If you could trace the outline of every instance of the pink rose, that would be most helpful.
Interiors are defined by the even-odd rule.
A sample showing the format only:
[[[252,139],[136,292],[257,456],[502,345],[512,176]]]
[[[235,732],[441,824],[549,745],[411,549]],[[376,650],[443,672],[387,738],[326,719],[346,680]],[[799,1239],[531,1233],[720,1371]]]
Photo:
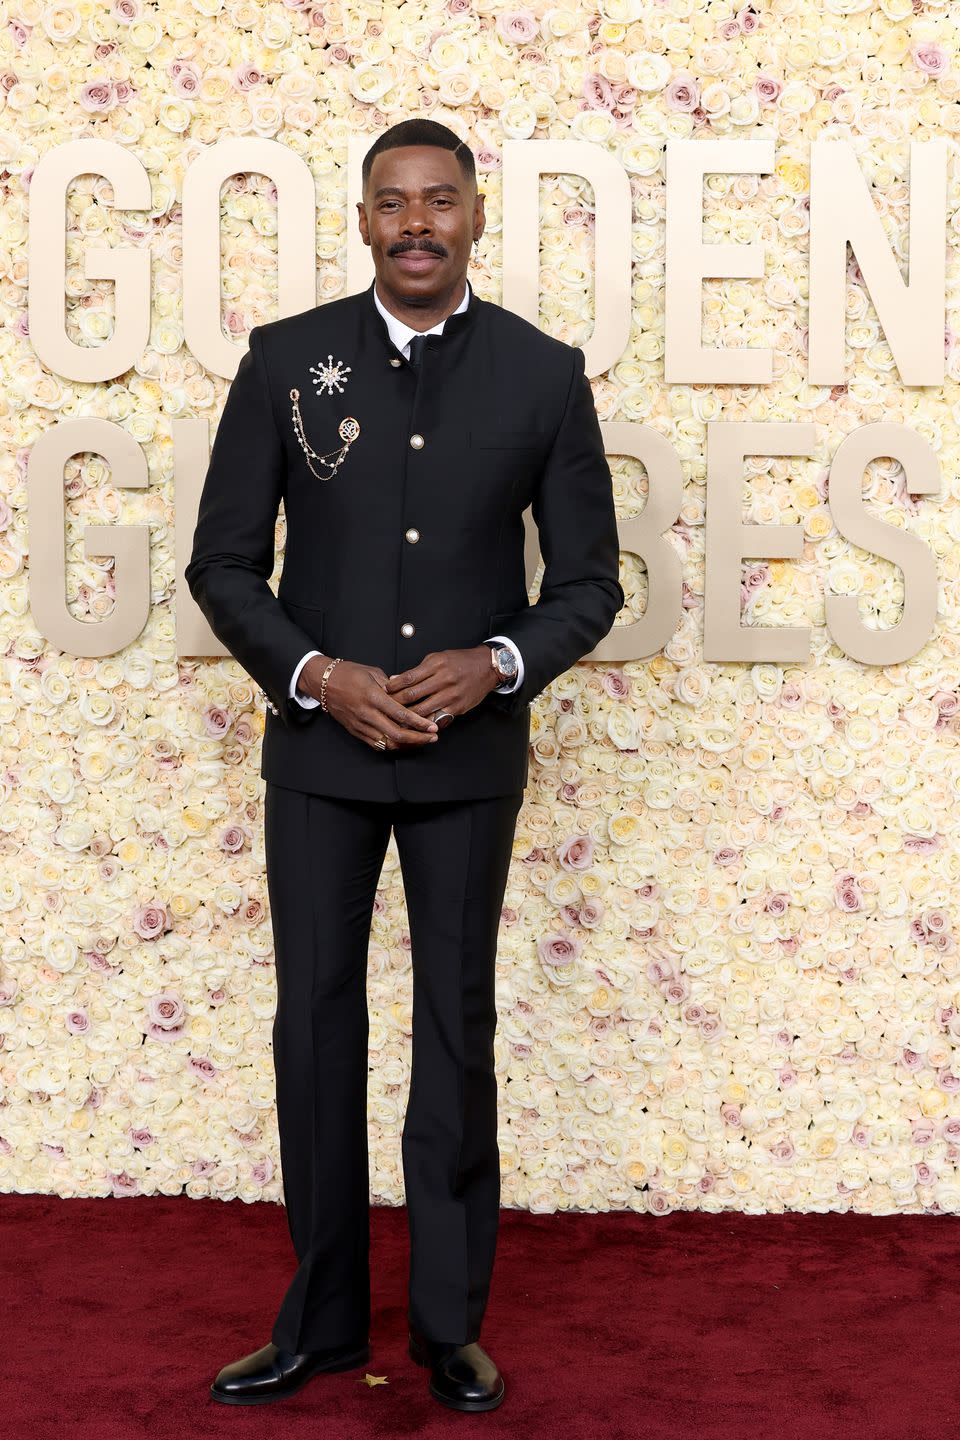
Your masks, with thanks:
[[[245,827],[234,824],[227,827],[221,834],[219,845],[220,849],[229,853],[236,854],[243,850],[251,837]]]
[[[174,93],[181,98],[195,99],[201,90],[201,74],[197,66],[192,62],[184,60],[176,60],[169,66],[169,71],[173,84]]]
[[[563,842],[558,849],[557,854],[558,862],[563,868],[574,871],[583,871],[589,869],[593,864],[595,848],[593,838],[587,835],[573,835]]]
[[[129,1175],[124,1171],[118,1174],[108,1173],[107,1178],[111,1185],[113,1197],[131,1196],[140,1193],[140,1183],[137,1178]]]
[[[680,1005],[688,998],[690,991],[690,982],[685,975],[673,974],[664,981],[660,988],[665,999],[668,1003]],[[683,1016],[687,1022],[693,1024],[699,1023],[703,1014],[702,1009],[697,1005],[688,1007]]]
[[[946,74],[950,67],[950,60],[947,51],[940,45],[934,41],[926,40],[920,42],[913,47],[911,53],[916,67],[923,73],[936,78]]]
[[[631,680],[624,674],[622,670],[611,668],[603,672],[601,679],[602,688],[613,698],[619,700],[628,699],[631,693]]]
[[[578,915],[578,922],[583,926],[590,928],[594,927],[600,923],[605,913],[605,907],[601,901],[591,898],[581,903]]]
[[[232,79],[235,87],[242,93],[248,92],[264,82],[264,73],[250,61],[244,61],[235,68]]]
[[[69,1034],[78,1035],[88,1033],[90,1026],[90,1022],[86,1012],[80,1009],[76,1009],[68,1012],[65,1018],[65,1026]]]
[[[81,87],[79,98],[82,108],[91,113],[106,113],[114,109],[117,104],[117,97],[113,82],[109,79],[101,79],[93,81],[89,81]]]
[[[186,1019],[186,1011],[182,998],[171,992],[164,992],[150,999],[147,1013],[152,1028],[167,1031],[181,1029]]]
[[[614,104],[614,96],[609,82],[601,74],[593,73],[584,78],[581,92],[591,109],[610,111]]]
[[[141,17],[141,7],[140,0],[113,0],[112,11],[114,18],[123,23],[132,23]]]
[[[172,928],[169,914],[165,905],[155,900],[139,907],[134,911],[133,928],[136,934],[143,940],[151,940]]]
[[[202,720],[207,734],[213,738],[221,738],[229,729],[233,719],[230,712],[218,706],[210,705],[203,711]]]
[[[862,908],[862,896],[856,876],[849,872],[843,872],[836,877],[834,889],[836,903],[840,909],[848,913],[859,912]]]
[[[538,944],[538,958],[545,967],[563,967],[579,959],[583,948],[582,943],[567,936],[553,935],[544,937]]]
[[[664,98],[667,105],[670,109],[683,112],[691,112],[699,106],[700,94],[698,82],[688,74],[682,72],[669,81],[664,92]]]
[[[190,1056],[187,1063],[187,1068],[198,1076],[203,1079],[214,1079],[218,1072],[216,1068],[210,1060],[206,1057]]]
[[[253,926],[261,923],[265,916],[265,908],[261,899],[253,898],[246,902],[240,913],[244,923]]]
[[[497,14],[496,29],[501,38],[510,43],[520,45],[529,43],[538,33],[539,25],[537,18],[532,10],[526,8],[512,11],[502,11]]]

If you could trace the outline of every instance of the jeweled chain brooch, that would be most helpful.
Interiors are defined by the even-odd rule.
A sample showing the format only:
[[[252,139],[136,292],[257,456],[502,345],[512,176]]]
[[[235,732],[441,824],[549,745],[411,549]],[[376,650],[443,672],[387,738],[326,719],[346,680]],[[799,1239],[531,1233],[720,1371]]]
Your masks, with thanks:
[[[327,480],[334,476],[360,432],[359,422],[354,417],[345,417],[338,426],[338,433],[345,443],[337,450],[333,450],[322,455],[313,450],[306,438],[298,402],[300,392],[296,387],[289,391],[292,404],[294,430],[298,441],[304,453],[310,470],[318,479]],[[312,459],[329,468],[329,474],[321,475],[313,468]]]

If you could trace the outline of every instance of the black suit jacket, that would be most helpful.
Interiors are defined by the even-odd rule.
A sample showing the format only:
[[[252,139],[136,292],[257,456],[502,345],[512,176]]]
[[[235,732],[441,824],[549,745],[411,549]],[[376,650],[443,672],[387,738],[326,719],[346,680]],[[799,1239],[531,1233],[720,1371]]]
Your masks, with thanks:
[[[429,336],[419,371],[395,348],[373,298],[374,282],[366,290],[253,329],[225,403],[204,482],[186,583],[214,633],[262,689],[268,701],[260,776],[283,787],[344,797],[427,801],[520,792],[527,782],[531,699],[602,640],[624,602],[611,480],[582,351],[556,340],[512,312],[472,294],[467,310],[447,317],[442,334]],[[381,752],[355,737],[321,707],[304,708],[287,695],[294,668],[308,649],[400,673],[434,650],[474,646],[496,632],[510,636],[524,657],[524,682],[512,695],[494,693],[443,729],[434,745]],[[362,427],[337,475],[325,482],[312,474],[295,432],[289,391],[296,386],[307,441],[318,454],[339,448],[338,424],[351,415]],[[545,566],[538,603],[530,606],[526,589],[523,511],[531,504]],[[288,530],[277,596],[267,584],[275,565],[275,522],[282,498]],[[329,361],[350,367],[339,388],[316,388],[311,369]]]

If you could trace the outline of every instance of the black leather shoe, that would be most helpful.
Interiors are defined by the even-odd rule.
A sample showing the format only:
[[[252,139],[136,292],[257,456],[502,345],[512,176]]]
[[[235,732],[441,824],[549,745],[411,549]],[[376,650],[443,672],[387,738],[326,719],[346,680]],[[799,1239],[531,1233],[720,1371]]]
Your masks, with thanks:
[[[222,1368],[211,1385],[210,1394],[218,1401],[233,1404],[257,1404],[273,1402],[294,1394],[317,1373],[347,1370],[358,1367],[369,1361],[371,1352],[368,1342],[298,1353],[293,1353],[279,1348],[271,1342],[260,1349]]]
[[[409,1333],[409,1354],[418,1365],[431,1368],[430,1393],[447,1406],[461,1411],[482,1411],[494,1409],[503,1401],[505,1393],[504,1381],[496,1365],[477,1342],[459,1344],[430,1340],[411,1327]]]

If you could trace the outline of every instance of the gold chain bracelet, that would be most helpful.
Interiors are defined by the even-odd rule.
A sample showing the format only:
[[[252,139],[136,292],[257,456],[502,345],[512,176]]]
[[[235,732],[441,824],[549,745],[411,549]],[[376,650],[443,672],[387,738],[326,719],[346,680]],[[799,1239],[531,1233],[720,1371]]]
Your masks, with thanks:
[[[336,664],[340,663],[341,657],[337,657],[330,662],[324,671],[321,682],[321,690],[320,701],[322,710],[327,714],[326,699],[326,690],[328,678]]]

